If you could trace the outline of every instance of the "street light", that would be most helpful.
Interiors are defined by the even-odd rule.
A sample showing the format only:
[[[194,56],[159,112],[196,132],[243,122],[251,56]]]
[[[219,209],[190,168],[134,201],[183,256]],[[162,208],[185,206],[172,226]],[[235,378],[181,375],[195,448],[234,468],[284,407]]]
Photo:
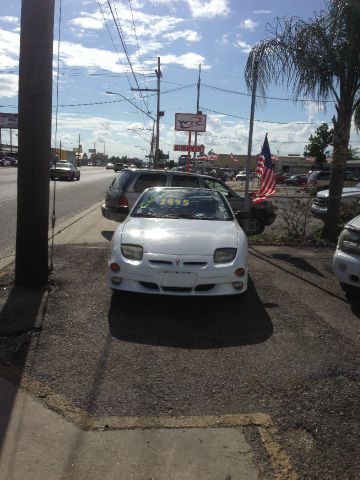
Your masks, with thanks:
[[[154,121],[157,121],[150,115],[148,114],[151,112],[146,112],[142,109],[139,107],[134,103],[123,95],[119,93],[110,91],[106,91],[106,94],[113,95],[118,95],[120,96],[132,105],[150,118]]]
[[[151,144],[151,141],[146,138],[146,137],[141,134],[136,130],[135,129],[127,128],[128,131],[132,131],[138,135],[149,143]],[[148,130],[150,129],[145,129]]]

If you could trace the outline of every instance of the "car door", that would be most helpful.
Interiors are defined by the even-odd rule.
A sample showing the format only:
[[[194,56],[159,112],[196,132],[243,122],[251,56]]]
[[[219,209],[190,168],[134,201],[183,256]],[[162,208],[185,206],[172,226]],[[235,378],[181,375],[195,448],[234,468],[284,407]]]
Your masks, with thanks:
[[[233,211],[236,212],[240,210],[243,210],[244,206],[244,197],[241,196],[235,193],[230,187],[218,180],[210,178],[202,178],[203,183],[205,188],[213,189],[223,194],[227,199]]]

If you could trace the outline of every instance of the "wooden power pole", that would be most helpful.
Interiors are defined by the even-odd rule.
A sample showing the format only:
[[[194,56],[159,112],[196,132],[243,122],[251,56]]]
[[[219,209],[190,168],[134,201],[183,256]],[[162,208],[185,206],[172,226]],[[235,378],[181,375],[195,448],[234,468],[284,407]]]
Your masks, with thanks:
[[[53,42],[54,8],[54,0],[23,0],[21,11],[20,58],[19,63],[19,90],[18,143],[19,147],[17,219],[15,272],[15,282],[17,286],[26,286],[35,287],[47,285],[48,279],[48,241],[49,207],[49,176],[51,145],[52,80]]]

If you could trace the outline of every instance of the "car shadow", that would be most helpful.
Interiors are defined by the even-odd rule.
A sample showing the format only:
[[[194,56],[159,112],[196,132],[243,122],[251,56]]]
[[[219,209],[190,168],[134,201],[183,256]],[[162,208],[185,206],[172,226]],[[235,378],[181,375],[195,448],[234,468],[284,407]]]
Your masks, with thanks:
[[[111,241],[112,237],[113,237],[114,231],[101,231],[102,236],[106,239],[106,240]]]
[[[308,262],[305,259],[288,254],[284,254],[278,253],[280,254],[272,254],[271,257],[275,259],[284,261],[296,267],[297,268],[306,272],[314,274],[319,276],[325,278],[325,277],[320,271],[315,268]]]
[[[251,280],[250,280],[247,293],[241,295],[222,297],[184,297],[134,294],[128,293],[113,293],[108,316],[109,328],[113,337],[129,342],[178,348],[195,349],[207,349],[228,347],[261,343],[266,341],[273,334],[273,327],[270,319],[263,305]]]

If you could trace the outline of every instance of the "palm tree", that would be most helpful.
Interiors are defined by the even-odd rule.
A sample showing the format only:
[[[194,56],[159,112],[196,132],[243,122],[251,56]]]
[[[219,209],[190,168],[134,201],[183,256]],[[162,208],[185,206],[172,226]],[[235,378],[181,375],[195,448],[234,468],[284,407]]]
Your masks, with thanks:
[[[354,115],[356,127],[360,126],[360,0],[327,0],[326,9],[307,21],[297,17],[286,19],[277,18],[274,24],[267,27],[267,38],[254,46],[250,52],[245,69],[245,78],[249,91],[256,85],[259,97],[258,101],[263,102],[267,87],[272,82],[292,88],[295,101],[302,97],[320,103],[334,100],[336,113],[333,117],[334,136],[333,141],[334,153],[331,167],[330,198],[327,217],[323,232],[323,237],[335,242],[338,232],[338,220],[350,134],[351,122]]]

